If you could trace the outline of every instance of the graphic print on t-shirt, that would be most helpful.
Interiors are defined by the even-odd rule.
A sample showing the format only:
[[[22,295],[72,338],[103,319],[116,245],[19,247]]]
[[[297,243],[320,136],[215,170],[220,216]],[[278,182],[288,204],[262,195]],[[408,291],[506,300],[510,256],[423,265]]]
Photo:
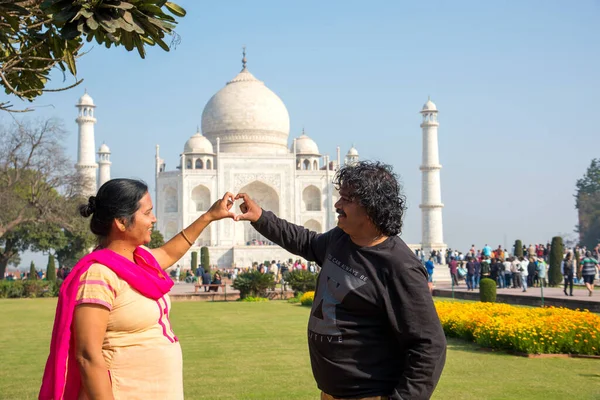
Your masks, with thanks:
[[[337,327],[336,308],[350,292],[356,290],[366,284],[367,278],[355,270],[328,254],[327,259],[324,263],[319,276],[319,293],[316,295],[308,326],[308,330],[320,335],[334,336],[342,334]]]

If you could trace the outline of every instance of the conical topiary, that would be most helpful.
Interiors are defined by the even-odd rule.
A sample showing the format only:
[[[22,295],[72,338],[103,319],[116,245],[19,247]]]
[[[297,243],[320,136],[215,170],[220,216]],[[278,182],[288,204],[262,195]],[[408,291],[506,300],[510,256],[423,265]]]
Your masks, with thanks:
[[[33,280],[37,279],[37,273],[34,262],[32,261],[31,260],[29,276],[28,278],[29,280]]]
[[[517,240],[516,239],[514,247],[515,245],[514,255],[517,257],[522,257],[523,255],[523,247],[522,242],[521,240]]]
[[[204,246],[202,247],[201,248],[201,252],[200,256],[201,258],[201,264],[204,268],[205,272],[211,273],[210,272],[210,262],[209,251],[208,247]]]
[[[551,249],[549,257],[549,262],[548,281],[550,286],[555,286],[560,285],[563,281],[563,277],[561,271],[561,265],[563,258],[564,251],[564,247],[562,237],[558,236],[553,237],[551,244]]]
[[[198,253],[195,251],[194,250],[191,254],[191,269],[194,276],[196,275],[196,271],[198,266]]]
[[[46,274],[46,280],[48,281],[55,282],[56,280],[56,272],[55,261],[54,257],[51,253],[49,256]]]

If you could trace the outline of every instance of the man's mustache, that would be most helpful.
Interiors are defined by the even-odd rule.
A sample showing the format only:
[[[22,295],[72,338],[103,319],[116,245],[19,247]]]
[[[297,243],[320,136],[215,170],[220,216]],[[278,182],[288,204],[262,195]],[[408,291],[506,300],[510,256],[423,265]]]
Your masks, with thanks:
[[[345,218],[346,214],[341,210],[342,209],[336,208],[336,213],[340,215],[340,216],[344,216]]]

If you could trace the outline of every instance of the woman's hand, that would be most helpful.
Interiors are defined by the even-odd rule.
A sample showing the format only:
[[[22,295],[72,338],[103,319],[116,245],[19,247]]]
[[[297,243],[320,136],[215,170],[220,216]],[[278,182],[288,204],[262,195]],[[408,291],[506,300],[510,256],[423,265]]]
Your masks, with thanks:
[[[212,222],[218,220],[226,218],[235,218],[235,213],[230,211],[234,203],[234,197],[232,193],[228,192],[222,198],[216,201],[206,213],[207,218]]]

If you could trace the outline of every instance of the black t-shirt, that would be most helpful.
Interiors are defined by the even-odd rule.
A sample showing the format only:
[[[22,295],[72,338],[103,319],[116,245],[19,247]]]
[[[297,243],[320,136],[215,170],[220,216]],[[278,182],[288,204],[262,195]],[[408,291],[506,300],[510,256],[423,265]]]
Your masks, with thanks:
[[[335,397],[356,398],[375,396],[388,396],[392,399],[429,399],[439,379],[445,362],[446,342],[427,284],[427,273],[419,260],[399,237],[394,236],[373,247],[359,247],[338,227],[321,235],[278,218],[268,211],[263,211],[261,218],[253,225],[262,235],[293,253],[318,263],[322,268],[319,276],[307,331],[312,370],[319,389]]]

